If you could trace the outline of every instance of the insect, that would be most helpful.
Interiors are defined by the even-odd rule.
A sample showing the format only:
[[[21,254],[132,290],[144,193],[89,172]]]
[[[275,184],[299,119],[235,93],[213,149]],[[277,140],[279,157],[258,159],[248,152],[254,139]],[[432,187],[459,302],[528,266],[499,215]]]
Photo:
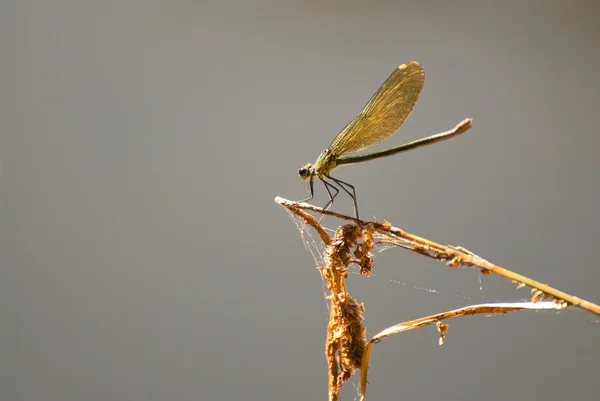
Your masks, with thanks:
[[[337,166],[356,163],[392,155],[438,142],[460,134],[470,128],[472,119],[468,118],[459,123],[454,129],[384,150],[358,155],[348,155],[371,147],[392,135],[402,124],[410,114],[419,97],[424,81],[424,70],[420,63],[412,61],[397,67],[375,93],[363,109],[335,138],[329,147],[320,154],[314,163],[308,163],[301,167],[298,172],[302,180],[309,180],[310,196],[299,202],[304,202],[314,198],[314,181],[316,177],[323,182],[329,197],[329,201],[324,208],[326,210],[331,206],[340,188],[352,198],[355,215],[358,220],[358,208],[355,189],[352,185],[331,176],[331,171]]]

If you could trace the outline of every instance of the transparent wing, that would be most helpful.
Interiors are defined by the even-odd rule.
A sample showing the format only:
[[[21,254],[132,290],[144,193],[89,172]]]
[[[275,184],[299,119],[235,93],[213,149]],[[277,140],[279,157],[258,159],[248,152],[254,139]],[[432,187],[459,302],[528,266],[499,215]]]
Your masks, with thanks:
[[[424,70],[418,62],[412,61],[401,65],[396,69],[392,73],[372,97],[364,108],[335,138],[329,148],[334,154],[339,155],[356,152],[370,147],[382,141],[394,133],[408,117],[417,101],[423,86],[424,78]]]

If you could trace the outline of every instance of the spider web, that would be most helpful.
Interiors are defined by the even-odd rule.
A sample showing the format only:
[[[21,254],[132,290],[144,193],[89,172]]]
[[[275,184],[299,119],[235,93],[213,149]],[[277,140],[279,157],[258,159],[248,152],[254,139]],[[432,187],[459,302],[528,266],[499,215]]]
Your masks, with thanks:
[[[311,255],[316,267],[324,266],[323,254],[326,247],[311,226],[304,223],[304,219],[291,213],[289,215],[296,227],[305,248]],[[473,297],[457,294],[448,294],[443,291],[423,286],[408,283],[404,281],[389,277],[384,279],[395,285],[401,285],[408,288],[437,295],[448,296],[469,301],[473,301]],[[373,253],[380,253],[392,249],[397,250],[398,246],[394,244],[386,243],[379,243],[374,246]],[[352,275],[360,275],[358,266],[350,263],[348,273]],[[485,298],[484,294],[482,276],[479,272],[479,291],[481,294],[481,298]],[[327,289],[323,277],[321,276],[322,280],[324,297],[327,298]],[[336,231],[324,226],[323,227],[332,237]],[[375,242],[385,237],[379,234],[375,234],[374,238]],[[370,279],[378,279],[375,270],[370,277]],[[382,277],[387,276],[383,273]]]
[[[314,231],[311,227],[304,223],[304,220],[300,217],[289,212],[290,219],[292,220],[298,231],[301,239],[305,248],[311,255],[316,267],[324,266],[323,254],[326,248],[320,238],[315,238],[316,233]],[[319,272],[321,278],[323,295],[326,300],[328,295],[325,280]],[[328,228],[324,229],[331,235],[335,232]],[[326,303],[328,309],[329,311],[329,303]]]

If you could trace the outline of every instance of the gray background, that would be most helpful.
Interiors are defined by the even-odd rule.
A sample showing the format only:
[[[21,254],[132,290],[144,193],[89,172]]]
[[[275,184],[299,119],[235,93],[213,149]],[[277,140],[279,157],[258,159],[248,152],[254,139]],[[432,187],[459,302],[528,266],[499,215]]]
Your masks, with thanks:
[[[323,351],[327,314],[321,280],[287,213],[272,201],[278,195],[299,200],[307,189],[297,176],[298,165],[315,159],[399,63],[416,59],[425,66],[426,78],[421,100],[405,125],[383,147],[449,129],[465,117],[474,117],[474,128],[457,139],[399,156],[341,169],[335,174],[357,186],[362,216],[388,220],[407,230],[440,242],[463,245],[489,260],[598,303],[599,150],[600,68],[598,2],[588,1],[413,1],[281,2],[271,1],[207,2],[197,1],[7,1],[0,4],[0,400],[326,400],[326,366]],[[445,347],[438,347],[434,327],[390,338],[373,350],[369,399],[530,400],[594,399],[597,395],[600,328],[597,317],[574,309],[559,313],[527,313],[453,320]],[[526,299],[528,292],[497,278],[482,278],[473,270],[452,271],[440,264],[399,249],[376,255],[376,272],[372,280],[353,275],[348,282],[353,295],[367,305],[366,320],[370,335],[394,323],[474,303]],[[349,198],[339,197],[334,209],[351,212]],[[355,389],[349,383],[342,394],[345,400],[355,399]],[[324,205],[323,188],[314,203]]]

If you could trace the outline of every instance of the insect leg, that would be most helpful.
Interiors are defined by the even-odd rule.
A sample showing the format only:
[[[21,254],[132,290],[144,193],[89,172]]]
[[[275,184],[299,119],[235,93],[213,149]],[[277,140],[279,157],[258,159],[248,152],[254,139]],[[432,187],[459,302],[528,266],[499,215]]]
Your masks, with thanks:
[[[310,194],[307,198],[297,201],[300,202],[305,202],[313,198],[314,196],[314,176],[311,176],[310,179],[309,184]]]
[[[326,177],[330,179],[336,183],[353,199],[353,203],[355,214],[357,220],[359,219],[357,201],[357,199],[354,186],[346,182],[337,179],[330,176]],[[350,188],[350,190],[348,189],[346,188]]]
[[[329,201],[325,206],[323,209],[326,210],[332,205],[334,199],[337,195],[339,193],[339,189],[337,187],[321,178],[321,180],[323,183],[325,187],[329,197]],[[336,192],[332,195],[330,188],[334,190]]]

